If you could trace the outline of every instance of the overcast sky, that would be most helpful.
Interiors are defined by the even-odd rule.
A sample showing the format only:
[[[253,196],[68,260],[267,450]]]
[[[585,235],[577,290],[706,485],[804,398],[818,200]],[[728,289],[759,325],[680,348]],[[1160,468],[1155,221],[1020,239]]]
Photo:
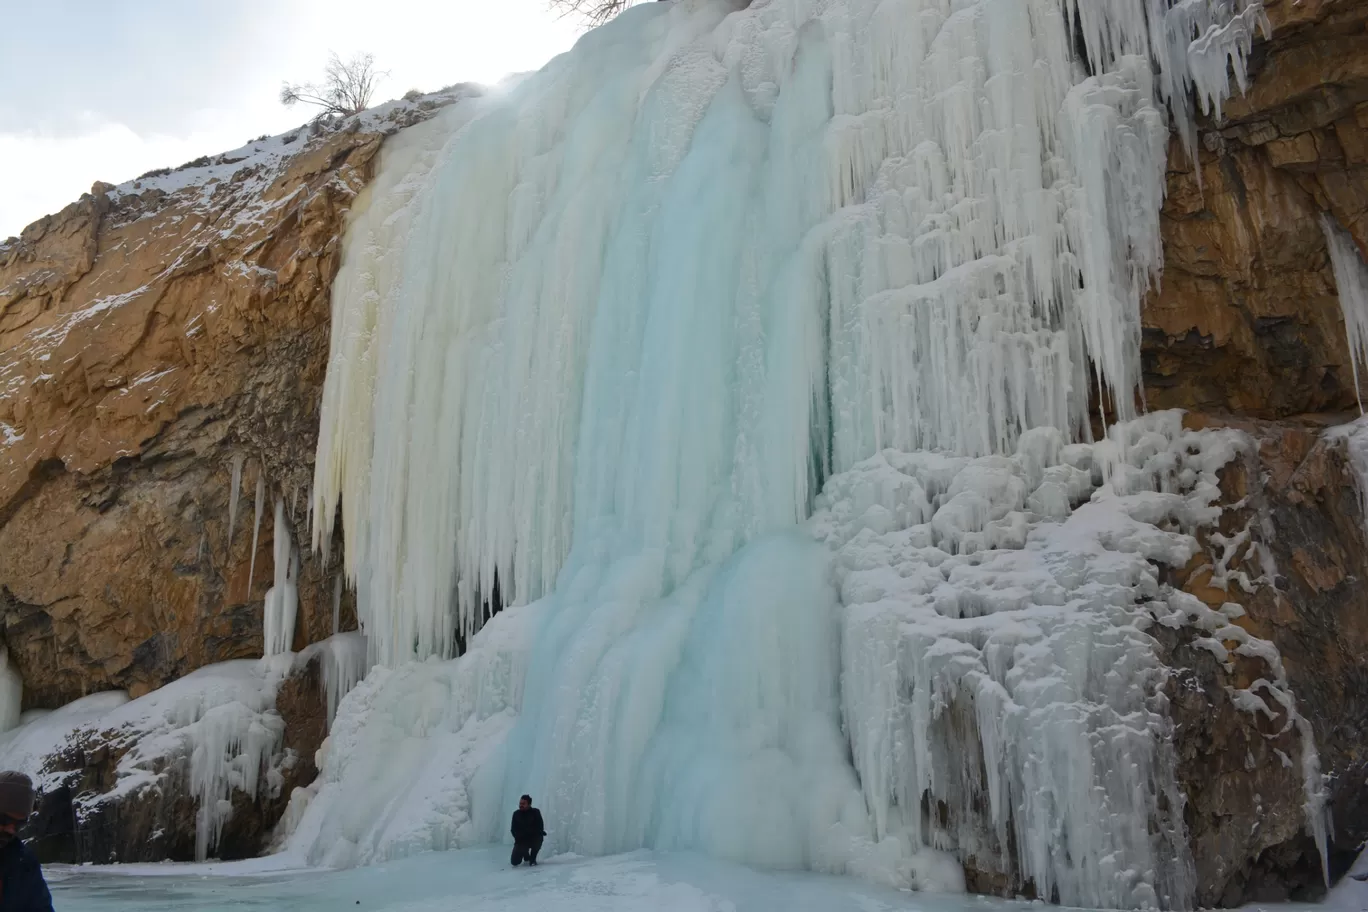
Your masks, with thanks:
[[[0,30],[0,239],[16,234],[28,223],[75,200],[97,180],[118,183],[155,168],[176,166],[199,156],[232,149],[259,135],[284,131],[311,117],[307,106],[283,107],[277,99],[282,81],[310,81],[320,76],[330,50],[344,57],[363,50],[375,54],[378,69],[391,71],[377,91],[377,103],[415,88],[429,91],[460,81],[493,82],[505,74],[536,68],[574,43],[582,23],[551,13],[543,0],[0,0],[4,23]]]

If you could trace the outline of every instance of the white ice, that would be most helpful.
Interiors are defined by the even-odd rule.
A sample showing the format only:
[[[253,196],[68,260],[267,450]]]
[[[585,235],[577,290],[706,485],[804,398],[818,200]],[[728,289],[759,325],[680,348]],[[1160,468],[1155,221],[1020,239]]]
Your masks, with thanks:
[[[554,850],[694,849],[752,865],[851,873],[923,890],[963,888],[958,859],[988,852],[1071,904],[1184,905],[1192,894],[1180,824],[1154,817],[1174,788],[1154,693],[1161,674],[1142,616],[1167,597],[1153,563],[1186,563],[1198,525],[1211,521],[1213,459],[1233,452],[1220,435],[1188,440],[1173,414],[1130,422],[1090,447],[1089,396],[1100,392],[1110,419],[1133,419],[1139,385],[1139,302],[1162,262],[1158,228],[1167,150],[1165,92],[1220,99],[1232,58],[1238,83],[1255,5],[1226,0],[1073,3],[1069,0],[759,0],[640,3],[537,74],[449,111],[385,145],[378,181],[355,203],[337,284],[314,489],[315,547],[330,541],[340,511],[359,618],[378,669],[342,702],[319,780],[293,804],[291,850],[317,863],[347,865],[505,838],[507,811],[530,790],[551,822]],[[873,459],[904,479],[847,517]],[[945,782],[945,751],[981,751],[988,772]],[[877,512],[868,535],[907,537],[851,558],[852,528]],[[953,833],[921,821],[921,798],[950,804]],[[899,612],[937,621],[918,639],[898,632]],[[974,710],[948,721],[948,689],[962,688]],[[508,608],[485,624],[496,591]]]
[[[696,855],[642,852],[599,858],[567,856],[545,857],[536,869],[510,868],[506,849],[494,848],[424,855],[351,871],[274,871],[258,862],[205,865],[144,865],[95,868],[48,868],[56,906],[64,912],[158,912],[191,908],[208,912],[232,909],[288,909],[294,912],[318,912],[353,909],[375,912],[512,912],[746,912],[1024,912],[1028,904],[902,892],[849,879],[801,873],[767,873]]]
[[[298,607],[298,574],[299,554],[294,545],[290,525],[286,519],[283,499],[278,498],[275,506],[273,542],[274,579],[272,587],[266,593],[263,604],[264,657],[284,654],[292,651]]]
[[[7,647],[0,645],[0,733],[6,732],[14,728],[19,724],[21,717],[23,690],[23,682],[18,670],[10,662]]]
[[[57,907],[65,912],[167,912],[191,908],[208,912],[247,909],[288,909],[294,912],[335,912],[341,908],[374,912],[636,912],[647,909],[664,912],[1025,912],[1039,905],[998,900],[900,892],[852,880],[810,874],[761,872],[695,855],[642,852],[598,858],[549,857],[536,869],[509,869],[505,850],[495,848],[419,856],[377,866],[346,871],[276,870],[272,860],[200,865],[138,865],[75,869],[52,865],[46,871]],[[1322,904],[1264,904],[1248,907],[1250,912],[1357,912],[1368,906],[1368,885],[1347,880]],[[1368,871],[1367,855],[1354,869]]]
[[[247,591],[247,597],[250,598],[259,538],[261,518],[265,503],[265,467],[264,463],[259,467],[255,495],[252,546],[249,568],[249,573]]]
[[[317,655],[322,663],[323,692],[318,695],[328,706],[330,720],[338,702],[365,672],[365,645],[353,632],[322,641],[293,656],[280,655],[257,661],[241,660],[209,665],[133,701],[123,690],[86,696],[54,711],[35,710],[24,713],[17,726],[0,734],[0,768],[21,770],[31,775],[41,791],[62,785],[63,774],[54,772],[45,761],[64,748],[92,738],[121,751],[114,784],[107,792],[78,795],[73,809],[78,818],[94,805],[120,799],[143,788],[188,789],[197,802],[196,853],[202,859],[210,856],[232,811],[230,797],[234,790],[264,796],[280,793],[280,767],[295,760],[281,749],[285,722],[275,710],[275,695],[286,676]]]
[[[242,471],[244,463],[244,455],[239,453],[232,456],[229,501],[229,515],[226,552],[225,560],[231,560],[232,551],[231,547],[234,534],[241,487]]]
[[[1346,341],[1350,356],[1353,381],[1361,413],[1363,408],[1359,374],[1368,362],[1368,268],[1352,235],[1336,223],[1332,216],[1324,213],[1321,217],[1322,228],[1326,238],[1346,332]]]

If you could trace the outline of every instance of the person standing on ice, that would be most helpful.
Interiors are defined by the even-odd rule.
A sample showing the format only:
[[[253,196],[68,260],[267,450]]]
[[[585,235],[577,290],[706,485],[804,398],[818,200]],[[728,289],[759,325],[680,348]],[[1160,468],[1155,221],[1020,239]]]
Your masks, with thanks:
[[[540,811],[532,806],[531,796],[525,794],[520,798],[518,810],[512,814],[511,829],[514,840],[514,846],[511,858],[511,864],[516,867],[526,860],[531,867],[537,865],[537,855],[541,847],[545,835],[544,824]],[[0,912],[5,911],[0,906]]]
[[[52,912],[51,898],[38,860],[17,834],[32,812],[35,795],[31,780],[26,774],[16,771],[0,771],[0,912]]]

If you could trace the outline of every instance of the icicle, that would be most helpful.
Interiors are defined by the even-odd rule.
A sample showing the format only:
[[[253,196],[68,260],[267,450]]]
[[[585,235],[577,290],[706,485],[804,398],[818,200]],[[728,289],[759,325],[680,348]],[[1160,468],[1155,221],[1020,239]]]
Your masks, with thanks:
[[[229,506],[229,517],[227,541],[227,559],[231,560],[231,550],[236,521],[241,485],[242,473],[245,457],[240,453],[235,453],[231,461],[231,476]]]
[[[1360,413],[1364,413],[1359,377],[1361,364],[1368,363],[1368,269],[1352,236],[1338,225],[1329,214],[1321,214],[1321,224],[1326,240],[1345,326],[1353,380]]]
[[[290,526],[287,521],[284,498],[277,498],[275,507],[274,544],[274,584],[265,596],[263,617],[264,657],[287,653],[292,650],[297,610],[298,551],[293,545]]]
[[[247,598],[251,599],[252,584],[254,577],[254,566],[258,547],[260,522],[265,503],[265,485],[264,476],[265,468],[263,463],[258,473],[254,507],[254,518],[251,559],[249,565],[249,576],[247,592]]]
[[[21,716],[23,688],[22,680],[17,670],[10,661],[7,647],[0,645],[0,732],[8,731],[18,725]]]
[[[343,588],[343,577],[341,573],[337,573],[334,578],[334,582],[332,604],[332,620],[331,633],[336,636],[340,631],[340,619],[341,603]]]
[[[328,725],[331,729],[340,700],[365,676],[367,669],[367,649],[364,638],[359,632],[336,634],[322,644],[322,676],[326,702]]]

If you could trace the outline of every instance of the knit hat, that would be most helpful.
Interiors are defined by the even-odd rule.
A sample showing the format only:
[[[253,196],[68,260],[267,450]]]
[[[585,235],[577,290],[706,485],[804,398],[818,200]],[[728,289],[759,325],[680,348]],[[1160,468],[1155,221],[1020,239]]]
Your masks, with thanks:
[[[35,797],[33,785],[29,776],[19,771],[2,771],[0,775],[0,814],[15,818],[27,818],[32,811]]]

